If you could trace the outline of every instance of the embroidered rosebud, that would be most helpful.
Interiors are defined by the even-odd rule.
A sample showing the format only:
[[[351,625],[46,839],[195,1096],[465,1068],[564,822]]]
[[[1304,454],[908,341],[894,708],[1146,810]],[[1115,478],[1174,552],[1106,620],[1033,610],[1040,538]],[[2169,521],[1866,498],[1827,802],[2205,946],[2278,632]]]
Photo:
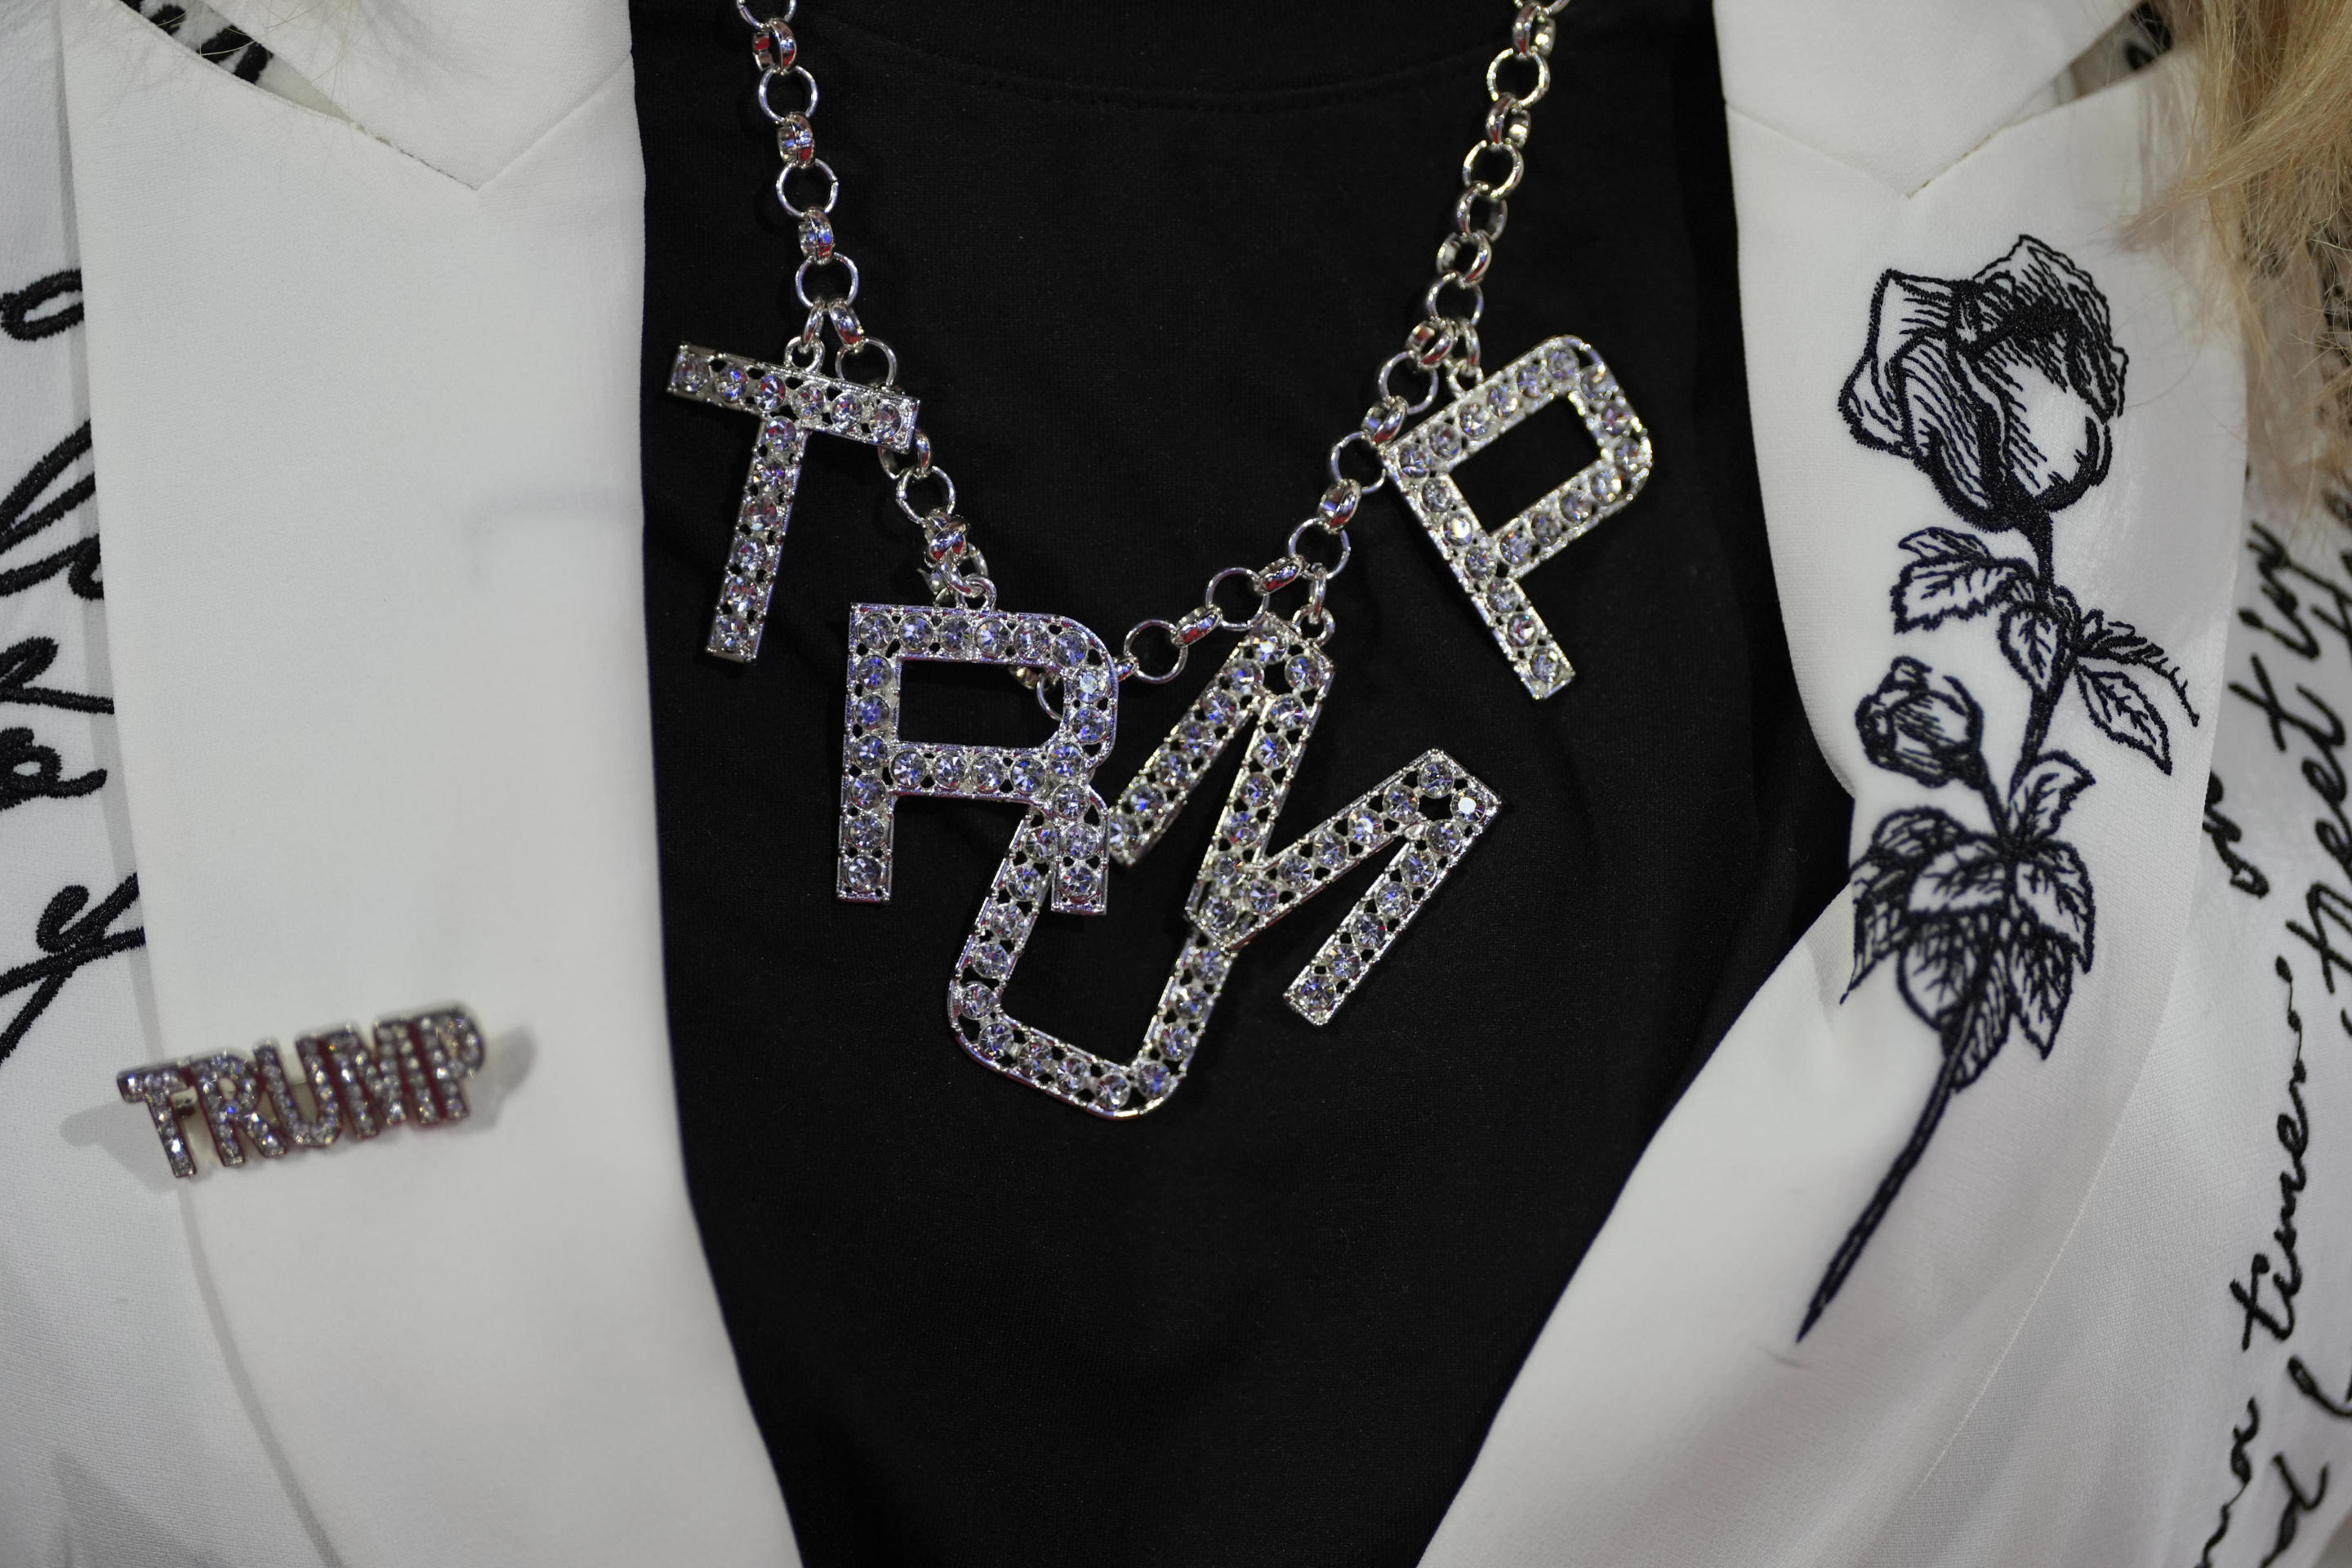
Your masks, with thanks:
[[[1855,719],[1866,755],[1874,765],[1905,774],[1932,786],[1957,780],[1973,784],[1981,774],[1982,711],[1963,685],[1951,678],[1937,678],[1918,659],[1898,658],[1874,692],[1859,705]]]
[[[2032,237],[2021,237],[2008,253],[1969,279],[1947,280],[1887,271],[1879,281],[1867,348],[1841,395],[1841,410],[1859,442],[1907,458],[1931,479],[1948,505],[1979,526],[2002,530],[2067,507],[2106,476],[2112,452],[2109,425],[2122,408],[2127,356],[2114,340],[2107,303],[2090,277],[2068,258]]]

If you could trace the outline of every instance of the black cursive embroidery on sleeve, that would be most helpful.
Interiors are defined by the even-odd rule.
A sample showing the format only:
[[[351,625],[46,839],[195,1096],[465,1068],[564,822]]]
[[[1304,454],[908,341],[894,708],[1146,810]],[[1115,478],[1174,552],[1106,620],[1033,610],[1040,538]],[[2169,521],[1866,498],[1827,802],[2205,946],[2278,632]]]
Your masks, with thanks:
[[[36,635],[0,651],[0,702],[49,707],[69,710],[111,714],[114,710],[110,699],[34,685],[33,681],[49,668],[59,651],[56,640]]]
[[[90,893],[85,886],[69,884],[51,898],[36,925],[35,944],[46,955],[0,973],[0,997],[30,987],[30,994],[0,1033],[0,1061],[5,1061],[75,973],[91,963],[145,945],[143,926],[117,932],[109,929],[139,898],[135,873],[85,914]]]
[[[65,776],[62,760],[56,749],[37,742],[32,729],[22,727],[0,728],[0,812],[32,800],[45,798],[69,798],[92,793],[103,785],[109,774],[102,768],[70,778]]]
[[[2308,661],[2319,658],[2323,647],[2305,617],[2336,635],[2352,652],[2352,592],[2294,561],[2279,537],[2259,522],[2250,524],[2247,550],[2252,555],[2261,595],[2284,626],[2274,624],[2255,609],[2242,606],[2238,612],[2240,622],[2272,637],[2284,648]],[[2291,585],[2290,579],[2314,591],[2326,602],[2314,602],[2306,611],[2303,595]]]
[[[95,477],[87,474],[36,509],[34,502],[91,448],[90,425],[86,422],[38,459],[0,501],[0,552],[5,552],[37,535],[88,501],[95,493]],[[94,533],[28,564],[0,571],[0,596],[16,594],[66,571],[68,584],[79,597],[94,600],[103,597],[99,575],[99,540]]]
[[[2300,1516],[2314,1511],[2325,1502],[2329,1468],[2323,1464],[2317,1474],[2317,1489],[2306,1495],[2289,1466],[2283,1453],[2274,1453],[2271,1458],[2289,1493],[2283,1507],[2272,1550],[2259,1561],[2257,1568],[2267,1568],[2288,1551],[2295,1541]]]
[[[2296,1324],[2295,1300],[2305,1283],[2294,1217],[2308,1180],[2305,1161],[2310,1140],[2310,1121],[2302,1086],[2308,1080],[2304,1059],[2304,1025],[2294,1001],[2294,975],[2284,956],[2274,959],[2274,972],[2288,988],[2284,1020],[2297,1041],[2286,1090],[2293,1114],[2282,1112],[2276,1118],[2275,1137],[2287,1156],[2288,1167],[2279,1174],[2278,1224],[2272,1234],[2281,1262],[2274,1266],[2267,1250],[2253,1253],[2246,1280],[2231,1279],[2227,1289],[2243,1313],[2241,1352],[2250,1347],[2253,1330],[2259,1325],[2275,1341],[2283,1342],[2294,1334]],[[2265,1281],[2275,1297],[2275,1311],[2263,1301]]]
[[[2236,1489],[2220,1505],[2217,1527],[2205,1542],[2196,1568],[2214,1568],[2211,1552],[2230,1533],[2233,1508],[2242,1500],[2252,1480],[2254,1468],[2246,1449],[2248,1445],[2260,1430],[2261,1422],[2258,1403],[2250,1396],[2246,1405],[2246,1426],[2233,1428],[2228,1466],[2238,1482]]]
[[[2218,773],[2210,773],[2209,779],[2202,827],[2230,875],[2231,886],[2257,899],[2265,898],[2271,887],[2267,876],[2233,847],[2243,838],[2242,827],[2219,809],[2226,792]]]
[[[1952,1099],[1979,1078],[2010,1040],[2024,1038],[2045,1058],[2055,1047],[2077,974],[2094,963],[2095,898],[2088,865],[2059,829],[2095,776],[2077,757],[2049,744],[2051,728],[2071,694],[2091,730],[2172,772],[2171,728],[2148,683],[2168,691],[2190,723],[2200,722],[2181,674],[2157,643],[2098,608],[2086,608],[2054,575],[2055,515],[2105,480],[2112,456],[2111,423],[2122,413],[2127,354],[2115,342],[2108,303],[2089,273],[2043,241],[2021,235],[2009,252],[1965,279],[1884,273],[1874,290],[1867,343],[1840,397],[1840,410],[1858,443],[1909,460],[1966,529],[1924,528],[1899,541],[1909,557],[1889,593],[1897,634],[1982,619],[2028,699],[2023,740],[2003,771],[1986,756],[1984,711],[1966,683],[1901,656],[1854,715],[1868,761],[1936,791],[1957,785],[1960,812],[1916,805],[1883,817],[1853,870],[1855,964],[1848,994],[1886,963],[1908,1008],[1936,1033],[1943,1066],[1906,1142],[1831,1258],[1797,1332],[1801,1341],[1842,1288],[1931,1141]]]
[[[0,293],[0,331],[18,341],[33,342],[68,330],[83,320],[83,305],[80,299],[81,275],[78,269],[66,269],[46,276],[20,289]],[[56,303],[69,295],[74,297],[69,303]],[[42,312],[43,306],[55,306]]]

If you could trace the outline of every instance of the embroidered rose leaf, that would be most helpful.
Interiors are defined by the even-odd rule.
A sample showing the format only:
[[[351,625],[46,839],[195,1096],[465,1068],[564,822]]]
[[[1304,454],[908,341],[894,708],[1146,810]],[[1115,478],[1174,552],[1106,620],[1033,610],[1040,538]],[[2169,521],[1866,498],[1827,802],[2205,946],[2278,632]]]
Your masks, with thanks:
[[[1897,631],[1929,628],[1953,618],[1969,618],[1985,612],[2031,582],[2031,572],[2021,563],[1995,555],[1975,535],[1937,527],[1915,532],[1900,542],[1916,559],[1902,571],[1890,595]]]
[[[1968,835],[1960,824],[1945,813],[1929,807],[1899,811],[1880,821],[1869,847],[1851,873],[1855,890],[1853,942],[1854,969],[1847,989],[1850,993],[1878,963],[1901,946],[1910,929],[1909,900],[1912,885],[1921,867]]]
[[[1913,914],[1928,916],[1958,911],[2000,910],[2007,903],[2011,881],[2011,865],[1999,845],[1990,839],[1971,835],[1924,865],[1912,884],[1908,903]]]
[[[2095,916],[2092,882],[2082,856],[2069,845],[2051,839],[2032,847],[2018,860],[2015,877],[2016,901],[2021,919],[2061,944],[2084,969],[2091,967]]]
[[[2004,946],[2000,953],[2001,978],[2012,999],[2016,1026],[2044,1058],[2050,1055],[2071,998],[2074,960],[2059,942],[2025,936]]]
[[[2063,752],[2047,752],[2013,787],[2009,803],[2012,829],[2020,838],[2027,841],[2053,837],[2077,796],[2095,780],[2092,774],[2071,756]]]
[[[2092,610],[2084,617],[2079,658],[2148,668],[2168,683],[2193,726],[2201,722],[2188,697],[2185,678],[2159,647],[2126,622],[2109,622],[2101,611]]]
[[[2110,737],[2147,755],[2165,774],[2172,772],[2168,725],[2137,682],[2123,670],[2085,668],[2077,670],[2076,684],[2092,721]]]
[[[2062,657],[2065,647],[2065,627],[2060,615],[2043,606],[2023,601],[2010,607],[2001,617],[1998,640],[2013,668],[2039,693],[2047,691],[2059,680]]]

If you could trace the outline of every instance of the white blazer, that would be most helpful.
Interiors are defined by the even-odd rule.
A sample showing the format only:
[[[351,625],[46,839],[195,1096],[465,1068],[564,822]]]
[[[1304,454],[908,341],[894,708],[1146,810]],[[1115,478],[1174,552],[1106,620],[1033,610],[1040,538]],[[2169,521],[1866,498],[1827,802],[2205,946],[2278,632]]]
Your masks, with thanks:
[[[739,1384],[685,1194],[663,1018],[641,605],[636,419],[641,189],[623,5],[220,3],[313,92],[303,104],[205,62],[117,0],[21,0],[3,16],[13,101],[62,107],[0,122],[36,169],[2,285],[79,264],[86,322],[0,354],[0,381],[91,419],[105,547],[103,606],[0,598],[0,630],[58,642],[47,687],[113,693],[116,715],[41,713],[114,775],[88,798],[91,869],[58,848],[69,800],[0,808],[0,864],[35,872],[0,897],[3,971],[60,881],[135,874],[143,952],[77,972],[0,1067],[0,1563],[790,1564],[789,1519]],[[1521,1373],[1425,1559],[1433,1566],[2310,1563],[2351,1500],[2352,1279],[2352,869],[2329,852],[2343,775],[2323,712],[2352,713],[2352,566],[2312,519],[2266,510],[2248,533],[2240,349],[2189,237],[2130,229],[2168,170],[2170,63],[2085,93],[2069,72],[2126,9],[2121,0],[1717,0],[1757,440],[1777,577],[1799,683],[1822,749],[1854,796],[1858,880],[1779,968],[1654,1139]],[[116,1071],[458,997],[492,1037],[475,1117],[463,1126],[175,1183]],[[1864,1246],[1849,1246],[1933,1101],[1941,1114]],[[0,433],[14,473],[56,440],[32,426]]]

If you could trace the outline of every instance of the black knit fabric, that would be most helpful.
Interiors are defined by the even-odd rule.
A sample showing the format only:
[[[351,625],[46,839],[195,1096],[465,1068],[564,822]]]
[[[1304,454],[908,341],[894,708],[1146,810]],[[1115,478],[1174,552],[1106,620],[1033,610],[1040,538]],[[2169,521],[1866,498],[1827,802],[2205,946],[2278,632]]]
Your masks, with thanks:
[[[798,323],[769,128],[750,107],[750,36],[726,0],[636,0],[637,93],[649,182],[644,395],[647,585],[670,1014],[691,1191],[747,1385],[810,1564],[1411,1564],[1426,1544],[1521,1361],[1653,1132],[1746,1001],[1840,885],[1848,812],[1801,713],[1780,626],[1748,426],[1727,156],[1710,22],[1704,0],[1596,0],[1570,9],[1486,297],[1486,363],[1571,331],[1605,354],[1654,436],[1657,473],[1640,500],[1525,582],[1580,672],[1558,698],[1531,701],[1397,499],[1367,501],[1331,602],[1336,685],[1276,837],[1285,843],[1425,749],[1442,746],[1507,803],[1497,824],[1328,1028],[1306,1025],[1280,993],[1367,883],[1358,877],[1244,949],[1192,1074],[1169,1105],[1133,1123],[1108,1124],[975,1065],[951,1037],[942,1003],[960,947],[1016,820],[1011,808],[933,801],[899,805],[894,900],[850,907],[833,896],[848,606],[921,599],[915,542],[867,449],[814,438],[761,660],[742,669],[701,654],[754,426],[661,391],[681,340],[772,359]],[[1105,634],[1187,607],[1217,568],[1267,562],[1321,489],[1324,448],[1357,422],[1427,282],[1511,10],[1507,5],[1107,5],[1096,0],[806,0],[796,30],[823,89],[816,145],[845,182],[834,221],[864,275],[860,313],[894,348],[1009,608],[1074,615]],[[1181,913],[1232,758],[1139,869],[1114,874],[1108,916],[1045,918],[1008,995],[1022,1017],[1117,1058],[1131,1056],[1182,934]],[[1030,745],[1048,721],[1002,672],[929,667],[910,681],[909,737]],[[1550,410],[1462,470],[1463,487],[1491,523],[1557,484],[1590,454],[1571,416]],[[1173,686],[1126,688],[1103,794],[1121,786],[1229,647],[1219,638]]]

